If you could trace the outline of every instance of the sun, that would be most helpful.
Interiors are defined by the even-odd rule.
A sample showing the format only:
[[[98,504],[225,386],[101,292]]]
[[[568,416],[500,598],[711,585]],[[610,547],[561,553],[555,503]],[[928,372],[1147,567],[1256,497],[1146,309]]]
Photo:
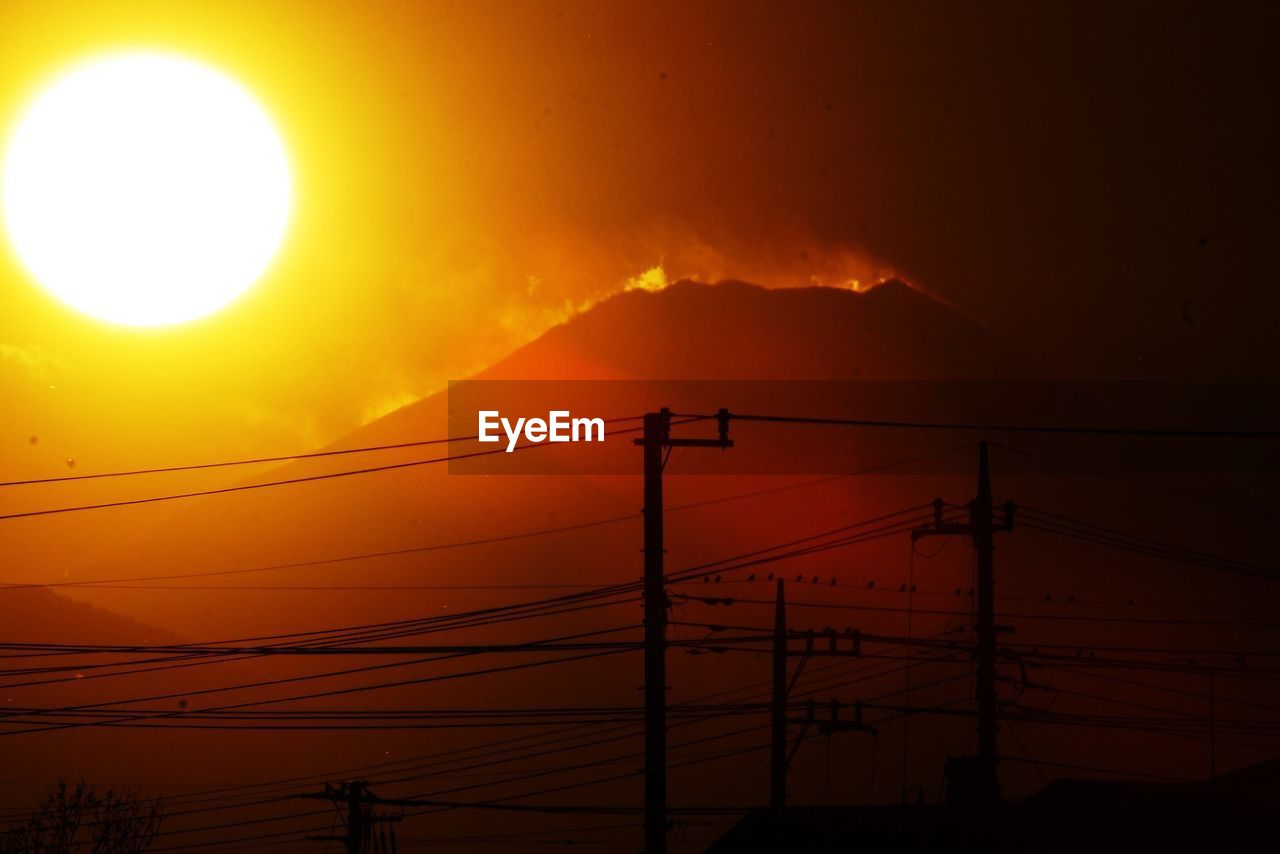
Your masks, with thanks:
[[[57,79],[39,95],[20,118],[8,144],[3,167],[3,204],[6,226],[17,255],[36,280],[70,306],[102,320],[133,326],[156,326],[179,323],[209,314],[236,298],[262,275],[283,241],[291,202],[291,177],[284,144],[268,116],[245,89],[218,71],[178,56],[148,53],[115,55],[84,63]]]

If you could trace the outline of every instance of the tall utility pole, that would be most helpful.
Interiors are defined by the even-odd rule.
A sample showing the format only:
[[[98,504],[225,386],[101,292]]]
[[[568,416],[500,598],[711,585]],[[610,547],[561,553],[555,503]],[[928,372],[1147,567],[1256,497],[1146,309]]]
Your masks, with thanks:
[[[664,409],[661,413],[646,413],[643,422],[644,505],[644,678],[645,724],[644,736],[645,766],[644,799],[645,803],[644,826],[645,850],[648,854],[661,854],[665,849],[666,827],[666,697],[665,636],[667,620],[664,566],[663,487],[662,479],[664,446],[669,439],[670,414]]]
[[[365,806],[363,799],[366,784],[362,781],[356,781],[347,784],[347,840],[346,847],[349,854],[359,854],[363,851],[365,839]]]
[[[975,652],[977,663],[975,697],[978,713],[978,752],[972,796],[978,803],[993,804],[999,802],[997,727],[996,659],[997,655],[996,635],[1000,629],[995,622],[993,533],[1012,531],[1013,504],[1006,502],[1004,522],[994,523],[987,442],[980,442],[977,496],[970,504],[968,523],[943,523],[942,518],[942,500],[937,498],[934,505],[935,517],[933,525],[912,531],[913,540],[928,536],[966,535],[971,538],[977,559],[977,614]]]
[[[979,712],[978,723],[978,754],[982,785],[985,797],[998,798],[997,767],[997,732],[996,655],[993,544],[991,494],[987,445],[983,441],[980,446],[980,455],[977,496],[970,507],[970,529],[977,560],[977,657],[976,698]]]
[[[770,807],[777,814],[785,809],[786,801],[787,759],[786,753],[787,739],[787,718],[786,714],[787,688],[787,634],[783,580],[778,578],[776,584],[776,600],[773,645],[773,685],[770,781]]]
[[[660,412],[644,414],[643,437],[634,443],[643,446],[644,499],[644,568],[643,589],[644,623],[645,773],[644,833],[646,854],[664,854],[666,847],[667,796],[666,763],[666,653],[667,597],[665,591],[662,476],[667,452],[673,447],[712,447],[727,449],[733,444],[728,438],[729,411],[721,408],[717,416],[719,439],[671,439],[671,411],[664,407]]]
[[[1210,720],[1210,777],[1216,777],[1216,752],[1216,707],[1215,684],[1215,670],[1210,669],[1208,675],[1209,710]]]

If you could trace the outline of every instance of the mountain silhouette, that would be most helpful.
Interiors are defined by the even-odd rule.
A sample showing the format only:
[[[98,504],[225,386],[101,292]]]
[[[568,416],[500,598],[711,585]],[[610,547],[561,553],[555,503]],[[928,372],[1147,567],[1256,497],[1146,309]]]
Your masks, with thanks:
[[[710,285],[681,281],[660,292],[634,291],[620,294],[554,328],[474,377],[481,380],[795,380],[973,379],[1026,374],[1029,363],[977,323],[896,280],[862,293],[832,288],[766,289],[736,281]],[[510,478],[495,492],[481,478],[449,477],[440,465],[382,475],[205,499],[183,507],[143,540],[124,545],[118,557],[70,574],[73,580],[214,571],[375,551],[422,542],[449,543],[573,522],[578,511],[608,505],[634,508],[630,484],[579,478],[541,483],[535,478]],[[184,631],[216,638],[234,626],[253,632],[267,622],[331,614],[331,604],[263,611],[243,595],[231,594],[222,608],[217,591],[207,591],[194,602],[173,593],[76,590],[76,594],[132,614],[159,614]],[[331,444],[330,449],[392,444],[446,435],[448,396],[443,391],[394,412]],[[379,583],[424,583],[421,556],[361,566],[295,569],[242,578],[241,582],[333,584],[378,578]],[[293,463],[262,476],[261,480],[285,479],[444,455],[430,448]],[[551,546],[545,558],[554,560],[559,543],[517,543],[517,552]],[[371,614],[359,608],[349,615],[355,623]],[[472,560],[466,554],[454,553],[449,562]],[[545,499],[549,485],[556,500]]]
[[[0,598],[0,624],[5,625],[5,636],[31,643],[128,644],[162,644],[179,642],[178,634],[39,587],[9,589]]]

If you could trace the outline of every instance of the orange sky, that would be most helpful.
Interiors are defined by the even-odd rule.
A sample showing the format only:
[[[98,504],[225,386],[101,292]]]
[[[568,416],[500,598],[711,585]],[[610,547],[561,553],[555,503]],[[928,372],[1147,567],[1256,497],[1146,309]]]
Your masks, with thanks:
[[[1242,181],[1267,151],[1275,129],[1256,116],[1249,22],[1210,14],[1170,16],[1159,33],[1143,32],[1138,11],[1119,13],[1101,30],[1083,14],[894,4],[805,3],[802,7],[560,3],[14,3],[0,9],[0,126],[6,134],[21,105],[61,68],[94,53],[134,46],[176,51],[220,68],[251,90],[276,120],[291,153],[297,191],[289,237],[268,275],[241,301],[206,320],[168,330],[123,332],[77,316],[36,289],[6,248],[0,259],[0,384],[8,409],[0,461],[14,476],[48,472],[70,456],[93,468],[309,447],[495,360],[559,319],[661,264],[667,278],[735,276],[771,284],[843,283],[898,273],[1017,338],[1072,347],[1072,325],[1089,324],[1092,345],[1077,352],[1123,375],[1165,358],[1176,374],[1208,355],[1243,360],[1250,337],[1233,324],[1260,322],[1251,300],[1232,296],[1256,268],[1265,186]],[[1231,58],[1184,52],[1208,28],[1239,28]],[[1143,57],[1117,49],[1127,43],[1151,48]],[[1177,148],[1152,151],[1153,137]],[[1183,323],[1188,303],[1199,326]]]
[[[7,128],[28,98],[64,67],[93,54],[136,46],[176,51],[220,68],[254,92],[279,125],[292,157],[296,188],[293,219],[285,245],[266,278],[235,305],[211,318],[170,329],[143,331],[115,329],[72,313],[35,286],[5,246],[0,351],[10,419],[2,459],[18,475],[44,472],[67,456],[93,467],[138,463],[134,453],[185,459],[306,447],[332,439],[360,423],[492,362],[561,318],[663,264],[671,275],[740,276],[781,283],[806,283],[816,275],[837,284],[886,274],[857,245],[822,244],[799,223],[779,224],[787,236],[739,258],[738,241],[702,228],[684,199],[636,198],[637,186],[660,194],[675,189],[657,179],[672,168],[672,124],[682,120],[660,71],[692,45],[666,44],[652,57],[637,43],[623,56],[613,51],[629,30],[624,18],[576,11],[572,19],[531,9],[508,20],[505,12],[387,7],[374,14],[356,14],[338,5],[225,3],[183,8],[170,4],[65,4],[53,15],[47,3],[5,4],[0,112]],[[598,70],[594,80],[581,77],[583,61]],[[551,31],[533,39],[526,24]],[[567,36],[577,51],[560,53]]]
[[[91,55],[133,47],[177,52],[221,70],[251,91],[275,120],[292,158],[294,220],[266,276],[235,304],[197,322],[159,330],[120,329],[77,315],[40,290],[0,239],[0,481],[307,451],[499,359],[559,321],[629,287],[657,288],[680,277],[740,278],[771,286],[868,284],[895,274],[982,324],[974,327],[902,289],[869,295],[688,288],[616,303],[584,337],[548,342],[541,357],[559,366],[605,340],[616,374],[643,374],[651,346],[667,357],[664,367],[728,376],[753,357],[756,373],[899,376],[904,363],[966,371],[1047,365],[1102,378],[1274,373],[1280,356],[1272,243],[1280,224],[1275,39],[1280,7],[1185,3],[1101,4],[900,0],[881,2],[360,2],[329,0],[98,2],[0,0],[0,144],[24,104],[62,69]],[[230,495],[10,520],[3,554],[8,581],[37,581],[198,639],[451,613],[516,601],[525,593],[467,585],[605,583],[633,578],[640,561],[639,478],[492,481],[425,466]],[[824,481],[816,493],[762,492],[730,510],[716,502],[755,485],[684,477],[669,489],[668,566],[682,568],[793,538],[941,496],[958,505],[972,495],[970,477],[943,490],[909,477]],[[1022,529],[1000,542],[1001,591],[1025,610],[1107,605],[1118,615],[1267,605],[1252,576],[1211,584],[1140,549],[1139,572],[1099,558],[1096,539],[1067,547]],[[96,729],[78,738],[29,740],[31,777],[87,760],[95,779],[246,781],[399,758],[417,739],[303,737],[263,751],[257,741],[191,737],[200,754]],[[1206,504],[1123,480],[1025,486],[1001,472],[996,496],[1087,515],[1090,521],[1250,561],[1270,561],[1266,526],[1236,503]],[[916,550],[904,525],[899,538],[803,564],[812,606],[897,603],[873,618],[893,632],[934,630],[898,607],[916,583],[945,608],[933,623],[964,619],[962,590],[974,564],[960,537],[947,552]],[[7,489],[0,514],[197,490],[264,473],[238,468]],[[1018,633],[1017,643],[1102,637],[1222,645],[1227,631],[1172,621],[1159,632],[1121,622]],[[471,694],[429,694],[432,703],[560,701],[559,683],[505,678]],[[1136,750],[1129,732],[1092,743],[1095,756],[1153,757],[1153,769],[1202,773],[1199,750]],[[438,438],[441,411],[431,408],[377,425],[362,444]],[[680,697],[705,689],[704,672],[727,682],[763,678],[755,660],[715,671],[675,654]],[[768,604],[702,602],[694,595],[678,609],[694,619],[766,619]],[[932,745],[915,735],[913,760],[935,780],[943,757],[967,750],[962,723]],[[606,683],[629,705],[637,682],[620,669],[562,677],[585,697]],[[751,756],[713,778],[754,793],[765,777]],[[797,797],[816,803],[819,752],[799,759]],[[676,801],[704,800],[711,777],[680,774]],[[56,637],[75,619],[33,609],[21,616]],[[1088,760],[1072,739],[1027,754]],[[160,584],[76,588],[77,581],[132,577]],[[346,457],[299,462],[285,472],[334,471]],[[881,755],[881,788],[897,787],[898,763]],[[607,789],[565,795],[619,803]],[[823,625],[822,608],[792,619]]]

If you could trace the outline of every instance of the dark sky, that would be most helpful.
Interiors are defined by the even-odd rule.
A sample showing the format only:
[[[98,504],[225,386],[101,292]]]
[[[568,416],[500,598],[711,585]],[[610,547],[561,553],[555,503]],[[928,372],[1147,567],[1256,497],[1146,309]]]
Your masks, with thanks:
[[[500,131],[472,142],[473,192],[481,211],[515,231],[560,227],[624,254],[645,241],[679,264],[682,238],[707,244],[726,256],[726,272],[750,278],[754,267],[776,267],[803,281],[801,254],[856,248],[1030,346],[1044,346],[1099,373],[1247,372],[1261,367],[1275,304],[1269,236],[1276,226],[1277,68],[1273,44],[1279,18],[1273,5],[1202,3],[805,3],[797,4],[641,4],[602,11],[572,4],[540,5],[499,17],[453,11],[420,15],[399,39],[430,67],[433,42],[443,33],[484,70],[451,80],[447,109],[473,109],[495,121]]]
[[[1146,373],[1140,355],[1180,374],[1208,359],[1209,371],[1246,369],[1272,327],[1273,276],[1268,237],[1276,226],[1275,6],[1235,4],[1135,3],[954,3],[725,4],[657,14],[630,13],[600,24],[599,48],[571,49],[587,23],[551,27],[567,81],[597,95],[616,76],[668,76],[636,109],[610,112],[629,158],[614,170],[596,146],[586,146],[587,187],[568,193],[569,216],[591,217],[621,194],[620,231],[642,218],[688,216],[715,244],[786,242],[787,229],[808,230],[822,245],[862,245],[876,258],[1023,342],[1049,343],[1071,361],[1084,358],[1098,370]]]

